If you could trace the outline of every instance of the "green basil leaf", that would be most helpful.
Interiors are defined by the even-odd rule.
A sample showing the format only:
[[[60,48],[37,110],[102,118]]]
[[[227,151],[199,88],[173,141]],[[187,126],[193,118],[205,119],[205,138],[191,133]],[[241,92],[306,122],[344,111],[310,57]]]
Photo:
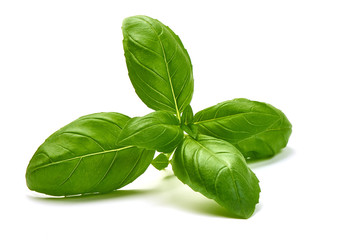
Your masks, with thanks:
[[[191,136],[191,137],[196,139],[198,131],[197,130],[197,125],[196,127],[193,123],[193,118],[194,118],[192,109],[190,105],[188,105],[184,110],[184,111],[181,116],[181,127],[185,132]]]
[[[126,61],[130,79],[134,87],[137,94],[148,107],[157,110],[165,110],[176,114],[180,121],[180,114],[190,102],[192,98],[194,84],[193,80],[192,65],[188,54],[178,36],[168,27],[164,25],[158,20],[145,16],[135,16],[124,19],[122,29],[124,38],[123,43]]]
[[[195,139],[197,139],[198,131],[197,126],[192,124],[190,125],[181,125],[181,128],[190,136]]]
[[[134,145],[143,148],[151,150],[156,150],[160,152],[168,153],[173,151],[178,145],[180,143],[184,136],[182,129],[180,127],[178,119],[172,114],[168,112],[164,111],[156,111],[142,117],[136,117],[129,120],[123,129],[119,137],[120,138],[119,145]]]
[[[189,125],[193,123],[193,113],[192,109],[190,105],[188,105],[184,110],[184,111],[181,116],[181,124],[184,125]]]
[[[26,175],[27,186],[32,190],[50,195],[63,196],[79,194],[113,191],[126,185],[134,180],[144,172],[150,164],[154,155],[154,151],[150,151],[132,146],[123,146],[115,145],[123,126],[130,118],[120,113],[104,112],[84,116],[76,120],[65,126],[50,136],[37,150],[31,160],[27,168]]]
[[[151,164],[156,168],[156,169],[161,170],[165,169],[168,165],[169,163],[169,159],[167,155],[162,153],[160,154],[153,160]]]
[[[254,173],[249,169],[242,154],[231,144],[226,141],[203,135],[199,135],[197,141],[187,136],[175,152],[172,162],[172,167],[175,175],[184,183],[190,186],[193,190],[201,193],[208,198],[213,199],[231,212],[242,218],[249,218],[255,210],[255,206],[258,202],[260,189],[258,180]]]
[[[238,148],[243,155],[248,159],[260,159],[270,157],[274,155],[287,145],[290,136],[292,131],[292,125],[283,113],[278,109],[268,104],[241,98],[223,102],[203,110],[197,113],[194,118],[194,124],[196,124],[200,133],[204,134],[225,140],[231,143]]]

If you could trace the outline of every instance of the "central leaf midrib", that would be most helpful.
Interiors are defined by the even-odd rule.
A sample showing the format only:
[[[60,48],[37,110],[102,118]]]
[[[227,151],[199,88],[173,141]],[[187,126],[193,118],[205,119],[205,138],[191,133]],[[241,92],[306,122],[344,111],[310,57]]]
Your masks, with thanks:
[[[59,164],[70,161],[81,158],[83,158],[105,154],[113,152],[117,152],[123,150],[135,147],[136,146],[126,146],[128,147],[123,147],[115,149],[107,150],[99,152],[96,152],[79,156],[74,157],[58,161],[49,163],[44,165],[42,165],[33,169],[32,172],[34,172],[40,169],[45,168],[50,166]]]
[[[174,90],[170,73],[169,68],[167,61],[164,47],[162,41],[157,33],[155,28],[153,27],[151,23],[144,19],[141,19],[144,21],[149,24],[149,25],[157,37],[159,41],[163,55],[163,59],[165,64],[167,73],[170,86],[172,95],[173,97],[176,113],[176,115],[179,121],[181,121],[180,114],[178,107],[176,98]],[[161,25],[162,31],[164,30],[162,26]]]
[[[155,123],[155,124],[147,126],[137,130],[136,132],[122,139],[121,142],[124,142],[130,138],[133,138],[138,135],[142,133],[140,132],[148,129],[151,128],[156,128],[157,126],[161,126],[162,128],[166,130],[177,129],[177,125],[168,124],[164,123]]]
[[[287,129],[291,129],[291,127],[287,127],[271,128],[280,121],[283,120],[283,117],[279,116],[280,118],[275,121],[270,125],[264,129],[254,133],[250,133],[250,135],[239,140],[238,138],[234,138],[236,139],[226,137],[226,140],[234,144],[239,144],[239,143],[249,139],[257,136],[268,131],[279,131]],[[209,122],[214,121],[219,119],[223,119],[227,117],[234,116],[234,115],[230,115],[220,118],[216,118],[205,120],[205,122]],[[201,121],[199,122],[195,122],[194,124],[202,125],[199,123],[204,123]],[[207,125],[202,126],[202,127],[207,129],[207,131],[211,131],[209,129],[205,127]],[[236,115],[245,114],[247,113],[241,113],[239,114],[234,114]],[[216,133],[217,137],[222,138],[222,137],[217,134]],[[213,131],[212,134],[214,134],[215,133]],[[266,114],[269,115],[273,115],[271,114]],[[276,116],[278,115],[274,115],[272,116]]]
[[[176,113],[177,117],[179,120],[180,122],[180,115],[179,111],[175,94],[174,90],[170,73],[169,68],[166,57],[165,51],[161,40],[159,36],[157,35],[158,38],[162,49],[164,60],[164,64],[165,62],[168,77],[170,85],[171,91],[173,97],[174,103],[176,109]]]
[[[266,115],[273,116],[275,117],[279,115],[267,113],[255,112],[241,112],[243,113],[238,113],[221,117],[216,117],[204,120],[197,121],[192,124],[202,124],[208,122],[216,121],[225,119],[230,118],[232,118],[247,114],[252,114],[254,113]]]
[[[210,150],[205,146],[198,141],[196,140],[192,140],[195,142],[202,148],[211,155],[222,162],[226,167],[230,169],[231,167],[227,162],[219,158],[215,153]]]
[[[263,133],[270,131],[281,131],[287,129],[291,129],[291,127],[286,127],[272,128],[273,126],[281,120],[283,119],[281,118],[279,119],[270,125],[270,126],[265,129],[254,134],[237,141],[236,140],[236,144],[240,144],[242,142],[251,138],[257,137],[257,136],[262,134]]]
[[[230,171],[230,175],[233,183],[236,190],[236,194],[238,199],[240,200],[241,198],[239,194],[239,191],[234,178],[233,170],[229,164],[225,161],[218,157],[215,153],[210,150],[205,146],[198,141],[194,140],[197,144],[212,156],[217,159],[224,164],[224,167],[221,168],[221,170],[225,167]],[[245,180],[248,184],[247,180]]]

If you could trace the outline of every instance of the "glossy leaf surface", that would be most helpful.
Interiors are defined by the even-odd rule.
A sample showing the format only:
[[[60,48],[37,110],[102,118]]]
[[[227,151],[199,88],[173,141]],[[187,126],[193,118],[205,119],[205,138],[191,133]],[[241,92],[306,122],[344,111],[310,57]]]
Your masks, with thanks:
[[[162,153],[160,154],[153,160],[151,164],[152,164],[156,169],[161,170],[165,169],[169,164],[169,158],[164,154]]]
[[[142,117],[135,117],[129,120],[121,132],[120,137],[119,145],[133,145],[151,150],[156,150],[159,152],[172,152],[176,148],[183,138],[184,134],[180,126],[179,120],[172,114],[168,112],[164,111],[156,111]]]
[[[248,168],[244,158],[240,152],[231,144],[226,141],[203,135],[199,135],[197,141],[190,137],[186,137],[175,153],[172,163],[172,167],[175,174],[182,182],[190,186],[194,191],[198,191],[208,198],[213,199],[231,212],[242,218],[249,218],[255,210],[255,206],[258,202],[260,189],[258,180],[254,173]]]
[[[132,146],[120,146],[115,144],[123,127],[130,118],[120,113],[104,112],[84,116],[70,123],[53,134],[38,148],[27,167],[26,178],[29,189],[46,194],[59,196],[100,192],[109,192],[124,186],[133,181],[145,171],[150,164],[154,155],[154,151],[150,151]]]
[[[184,111],[181,116],[181,124],[184,125],[189,125],[193,123],[193,117],[194,119],[193,111],[190,105],[188,105],[184,110]]]
[[[198,112],[194,117],[194,121],[197,126],[200,133],[226,140],[236,146],[247,159],[258,159],[270,157],[274,155],[287,145],[290,136],[292,131],[292,125],[283,113],[278,109],[268,104],[240,98],[223,102]]]
[[[191,101],[193,92],[193,80],[192,65],[188,54],[178,36],[168,27],[164,25],[158,20],[145,16],[134,16],[124,19],[122,29],[124,38],[123,43],[126,61],[130,79],[134,87],[137,94],[146,105],[155,110],[165,110],[176,114],[180,120],[180,114]]]

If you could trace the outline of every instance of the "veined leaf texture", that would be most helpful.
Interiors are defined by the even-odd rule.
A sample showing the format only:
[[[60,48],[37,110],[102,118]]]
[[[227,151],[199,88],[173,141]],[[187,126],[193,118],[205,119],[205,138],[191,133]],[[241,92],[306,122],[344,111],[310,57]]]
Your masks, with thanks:
[[[287,145],[290,136],[292,131],[292,125],[284,114],[278,109],[266,103],[248,100],[243,98],[226,101],[205,109],[197,113],[194,118],[194,124],[197,126],[200,133],[228,141],[238,148],[243,155],[248,159],[258,159],[270,157],[276,154]]]
[[[157,20],[146,16],[135,16],[124,19],[122,29],[124,37],[123,44],[129,76],[137,94],[144,103],[150,108],[157,110],[162,110],[169,111],[175,114],[179,120],[181,113],[190,102],[192,98],[194,84],[191,60],[179,37],[168,27]]]
[[[242,218],[249,218],[255,210],[255,206],[258,202],[260,189],[258,180],[254,173],[248,167],[242,154],[231,144],[223,140],[208,136],[203,135],[199,135],[196,140],[190,137],[186,137],[180,146],[176,150],[172,163],[172,167],[175,174],[182,182],[190,186],[193,190],[201,193],[208,198],[213,199],[231,212]]]
[[[170,153],[177,147],[182,140],[184,136],[183,130],[180,127],[178,119],[172,114],[168,112],[164,111],[156,111],[142,117],[135,117],[129,120],[122,131],[119,138],[120,140],[118,144],[121,145],[132,145],[151,150],[156,150],[160,152]]]
[[[101,192],[108,192],[122,187],[131,182],[144,172],[150,164],[155,152],[131,146],[120,146],[115,144],[123,127],[130,118],[120,113],[104,112],[84,116],[72,122],[51,135],[38,149],[33,156],[28,166],[26,174],[26,178],[29,189],[46,194],[59,196]]]

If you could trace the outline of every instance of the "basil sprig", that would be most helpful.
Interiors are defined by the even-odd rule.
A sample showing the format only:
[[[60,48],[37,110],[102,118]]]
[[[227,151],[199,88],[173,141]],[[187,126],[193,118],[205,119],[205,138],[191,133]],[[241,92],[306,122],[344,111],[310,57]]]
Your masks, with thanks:
[[[155,19],[145,16],[134,16],[124,19],[122,28],[124,39],[123,44],[129,76],[136,93],[147,106],[155,111],[144,116],[131,118],[119,113],[108,112],[91,114],[81,117],[52,134],[36,151],[27,168],[26,179],[29,189],[50,195],[65,196],[80,194],[101,193],[112,191],[127,185],[141,175],[151,164],[159,170],[165,169],[171,163],[175,176],[194,190],[213,200],[240,218],[248,218],[252,215],[259,200],[260,188],[258,179],[246,163],[247,159],[256,160],[273,156],[287,145],[293,127],[282,111],[268,104],[241,98],[223,102],[194,114],[190,105],[193,93],[193,70],[190,58],[180,39],[171,29]],[[159,152],[154,159],[155,151]]]

